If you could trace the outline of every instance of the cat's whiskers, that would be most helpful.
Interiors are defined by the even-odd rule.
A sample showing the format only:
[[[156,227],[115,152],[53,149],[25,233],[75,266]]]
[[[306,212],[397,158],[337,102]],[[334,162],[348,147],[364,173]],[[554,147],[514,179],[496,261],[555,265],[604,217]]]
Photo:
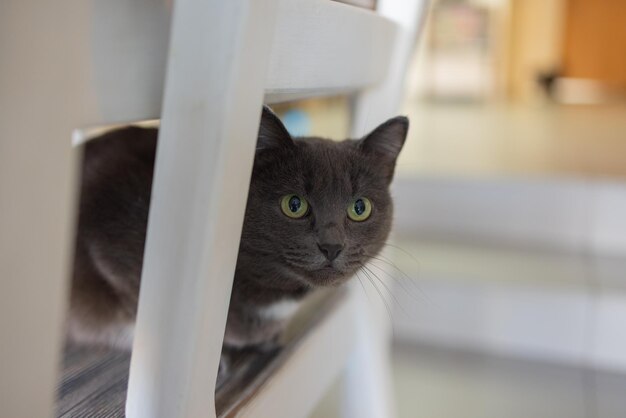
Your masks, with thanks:
[[[381,254],[376,254],[364,253],[365,256],[373,260],[376,260],[385,264],[391,267],[400,274],[400,275],[411,283],[413,288],[419,292],[422,296],[428,300],[427,296],[424,292],[417,284],[417,279],[410,276],[401,269],[394,263],[386,257]],[[401,278],[396,278],[399,282],[402,281]],[[383,270],[380,266],[376,266],[380,269]],[[391,277],[389,273],[387,274]]]
[[[382,244],[382,246],[390,247],[392,249],[397,250],[408,256],[417,266],[418,272],[421,268],[421,263],[419,259],[413,254],[405,249],[397,245],[384,241],[375,241],[370,244]],[[379,256],[383,257],[384,256],[376,251],[375,251]]]
[[[356,273],[355,274],[369,302],[372,303],[371,299],[361,279],[361,278],[358,273],[359,273],[359,270],[358,270],[354,272]]]
[[[402,279],[395,276],[389,272],[389,270],[382,267],[376,264],[371,260],[368,265],[375,268],[384,274],[391,279],[408,295],[412,298],[417,300],[419,298],[416,294],[411,292],[409,288],[406,287],[404,282]],[[421,296],[425,296],[419,287],[416,287]]]
[[[393,317],[391,308],[389,306],[388,302],[385,298],[382,292],[376,284],[374,280],[364,268],[366,266],[362,265],[360,269],[378,294],[384,306],[389,318],[390,323],[392,327],[392,334],[395,338],[395,331]]]
[[[373,270],[366,265],[362,265],[362,268],[366,270],[370,274],[379,281],[382,285],[387,291],[390,297],[392,298],[396,305],[400,307],[404,313],[408,316],[408,312],[400,301],[398,300],[393,291]]]

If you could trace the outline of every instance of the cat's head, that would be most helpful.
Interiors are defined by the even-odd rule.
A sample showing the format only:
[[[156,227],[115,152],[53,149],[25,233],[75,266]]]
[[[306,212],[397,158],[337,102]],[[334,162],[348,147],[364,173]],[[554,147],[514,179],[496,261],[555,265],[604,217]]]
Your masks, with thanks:
[[[272,263],[273,271],[283,271],[287,277],[293,277],[313,287],[338,285],[348,279],[372,257],[380,251],[390,231],[392,216],[392,203],[389,190],[397,158],[407,135],[408,118],[398,117],[388,120],[362,139],[337,142],[319,138],[292,138],[276,115],[269,108],[264,108],[262,117],[241,247],[260,255],[263,263]]]

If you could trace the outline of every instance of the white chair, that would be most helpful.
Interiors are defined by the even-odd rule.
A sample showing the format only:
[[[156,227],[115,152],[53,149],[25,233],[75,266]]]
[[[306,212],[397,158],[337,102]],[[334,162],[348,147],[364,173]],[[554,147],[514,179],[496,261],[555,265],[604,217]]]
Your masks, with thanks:
[[[131,364],[126,413],[128,417],[196,418],[216,416],[215,383],[262,103],[341,93],[356,94],[353,135],[358,136],[397,111],[404,72],[424,3],[419,0],[379,0],[378,13],[326,0],[174,0],[173,7],[165,0],[68,0],[62,3],[27,0],[4,0],[0,12],[0,416],[15,418],[52,416],[72,246],[76,175],[76,153],[70,146],[70,134],[78,128],[161,117],[161,125],[137,323]],[[254,392],[219,411],[223,416],[306,417],[338,374],[347,370],[344,415],[351,417],[392,417],[386,347],[388,342],[385,321],[368,311],[357,293],[350,291],[270,369]]]

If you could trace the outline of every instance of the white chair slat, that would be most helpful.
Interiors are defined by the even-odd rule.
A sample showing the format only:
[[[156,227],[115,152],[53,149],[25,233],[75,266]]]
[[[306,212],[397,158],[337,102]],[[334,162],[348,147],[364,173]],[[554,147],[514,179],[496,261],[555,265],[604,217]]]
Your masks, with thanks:
[[[271,28],[273,35],[269,67],[264,84],[267,102],[292,100],[318,95],[328,95],[343,92],[353,92],[379,83],[385,78],[391,55],[389,45],[393,42],[396,26],[393,22],[370,11],[327,0],[278,0],[274,25],[267,21],[257,22]],[[166,1],[138,0],[131,2],[124,0],[95,1],[93,21],[93,42],[91,76],[93,91],[87,90],[96,106],[86,116],[83,125],[111,124],[158,118],[161,112],[171,13]],[[212,55],[215,63],[224,57]]]
[[[275,14],[275,0],[231,0],[227,1],[176,0],[170,50],[149,220],[130,374],[126,413],[129,418],[190,418],[215,416],[214,399],[215,385],[255,148],[272,34],[272,18]]]
[[[359,295],[350,290],[339,295],[324,296],[336,300],[323,315],[323,319],[314,323],[312,327],[306,330],[306,335],[296,343],[296,347],[287,346],[280,354],[285,360],[275,369],[271,370],[271,376],[259,386],[254,388],[253,394],[242,393],[240,402],[233,405],[231,409],[224,411],[221,417],[243,417],[302,418],[308,417],[339,375],[345,368],[357,342],[357,331],[355,325],[358,321],[359,309]]]

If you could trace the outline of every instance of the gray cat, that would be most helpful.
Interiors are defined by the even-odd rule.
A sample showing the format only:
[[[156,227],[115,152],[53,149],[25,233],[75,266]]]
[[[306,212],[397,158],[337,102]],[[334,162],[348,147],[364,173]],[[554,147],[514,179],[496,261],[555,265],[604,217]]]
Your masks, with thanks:
[[[294,308],[312,289],[344,283],[364,264],[380,251],[389,233],[392,216],[392,203],[389,191],[397,157],[404,143],[409,121],[404,117],[391,118],[362,139],[337,142],[319,138],[292,138],[271,110],[263,108],[258,141],[224,340],[225,349],[272,345]],[[130,127],[110,132],[85,144],[79,217],[68,329],[69,337],[77,342],[102,344],[130,349],[136,313],[158,130]]]

